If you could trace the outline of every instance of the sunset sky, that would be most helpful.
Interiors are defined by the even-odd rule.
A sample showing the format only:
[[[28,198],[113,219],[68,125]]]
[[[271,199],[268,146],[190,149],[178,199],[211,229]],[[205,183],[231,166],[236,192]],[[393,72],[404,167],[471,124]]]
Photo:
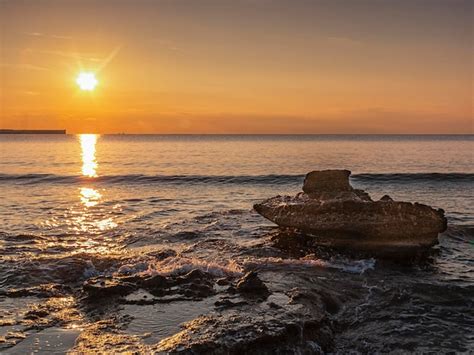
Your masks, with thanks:
[[[373,0],[319,1],[265,0],[167,1],[133,0],[97,1],[0,0],[0,128],[31,129],[66,129],[71,133],[386,133],[473,133],[473,1],[467,0]],[[96,73],[98,84],[93,91],[81,91],[75,81],[81,71]]]

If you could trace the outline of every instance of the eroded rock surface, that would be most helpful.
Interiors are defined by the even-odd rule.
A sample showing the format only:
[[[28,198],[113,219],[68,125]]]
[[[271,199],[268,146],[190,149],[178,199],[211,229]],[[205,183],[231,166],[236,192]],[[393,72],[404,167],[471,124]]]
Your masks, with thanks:
[[[258,276],[258,274],[254,271],[250,271],[239,280],[236,286],[237,291],[243,294],[248,295],[266,296],[270,293],[267,287]]]
[[[243,314],[239,310],[228,314],[216,316],[202,316],[184,325],[184,330],[158,344],[154,350],[160,353],[207,354],[273,354],[277,353],[286,354],[306,353],[311,354],[324,354],[331,342],[331,330],[326,325],[319,322],[309,315],[285,313],[279,316],[277,314],[269,316],[261,312],[253,315]]]
[[[98,277],[89,279],[83,283],[83,289],[92,301],[98,297],[102,299],[112,296],[124,296],[140,290],[145,290],[157,297],[145,300],[126,300],[127,303],[144,303],[149,304],[163,302],[168,302],[171,300],[195,300],[208,297],[214,293],[214,279],[211,274],[195,269],[183,275],[171,276],[165,276],[157,274],[152,276],[142,275],[106,277]]]
[[[351,191],[353,190],[349,182],[349,177],[351,173],[349,170],[326,170],[324,171],[313,171],[307,174],[304,181],[303,188],[303,192],[308,193],[329,192],[334,191],[338,192],[345,191]]]
[[[257,212],[281,227],[293,228],[315,237],[316,241],[322,245],[344,249],[368,251],[383,256],[404,257],[428,248],[438,243],[438,234],[446,230],[447,222],[442,209],[436,210],[426,205],[415,203],[393,201],[387,194],[380,201],[373,201],[365,191],[352,188],[349,182],[350,170],[326,170],[324,171],[314,171],[307,174],[303,188],[304,192],[293,197],[287,196],[276,196],[253,206]]]

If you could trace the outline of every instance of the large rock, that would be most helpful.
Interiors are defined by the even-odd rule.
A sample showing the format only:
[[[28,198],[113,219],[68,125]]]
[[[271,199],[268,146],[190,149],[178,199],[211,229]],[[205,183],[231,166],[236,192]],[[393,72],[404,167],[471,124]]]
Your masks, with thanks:
[[[332,192],[351,191],[353,190],[349,182],[349,177],[351,173],[349,170],[326,170],[322,171],[313,171],[307,174],[304,181],[303,190],[306,193],[311,193]]]
[[[369,251],[379,255],[396,256],[406,256],[418,251],[431,247],[437,243],[438,233],[443,232],[447,227],[447,222],[442,209],[436,210],[428,206],[416,203],[402,202],[393,201],[389,196],[384,196],[380,201],[373,201],[368,194],[361,190],[353,189],[349,182],[350,171],[346,170],[311,171],[306,177],[303,188],[304,192],[293,197],[285,196],[274,197],[255,205],[255,210],[261,215],[282,227],[294,228],[314,237],[316,242],[322,245],[353,250]]]

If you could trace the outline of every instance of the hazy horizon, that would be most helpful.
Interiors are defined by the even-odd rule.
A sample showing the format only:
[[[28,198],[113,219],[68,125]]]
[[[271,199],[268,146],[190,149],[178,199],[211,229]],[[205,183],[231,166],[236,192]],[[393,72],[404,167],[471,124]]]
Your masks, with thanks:
[[[70,132],[66,130],[66,133],[55,133],[52,135],[56,136],[73,135],[71,136],[90,135],[90,134],[99,136],[106,135],[143,135],[172,136],[455,136],[474,136],[474,133],[171,133],[149,132],[140,133],[126,132],[110,132],[106,133],[84,132]],[[44,131],[42,130],[51,131],[48,129],[22,129],[0,128],[0,131],[10,130],[15,131]],[[50,129],[54,131],[60,131],[64,129]],[[43,133],[46,135],[50,135],[52,133]],[[38,133],[38,135],[42,135],[42,133]]]

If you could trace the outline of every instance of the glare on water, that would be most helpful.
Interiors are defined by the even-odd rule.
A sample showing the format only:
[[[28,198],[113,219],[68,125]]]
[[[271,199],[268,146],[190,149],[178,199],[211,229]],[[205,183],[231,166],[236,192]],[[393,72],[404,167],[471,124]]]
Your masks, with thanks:
[[[72,206],[68,211],[65,219],[69,225],[69,230],[79,233],[98,234],[117,227],[117,225],[113,220],[100,205],[103,198],[102,193],[97,189],[90,186],[83,186],[79,188],[79,200],[81,204]],[[94,178],[98,177],[97,170],[99,165],[96,156],[96,146],[99,136],[96,134],[81,134],[77,136],[81,146],[82,176],[89,178]],[[96,243],[98,242],[89,240],[91,242]]]
[[[102,196],[98,191],[92,188],[83,187],[81,188],[80,189],[80,195],[81,201],[85,207],[92,207],[98,204],[99,201]]]
[[[89,177],[97,177],[97,169],[98,165],[96,159],[96,146],[98,135],[94,134],[80,134],[79,137],[81,145],[82,157],[82,175]]]

